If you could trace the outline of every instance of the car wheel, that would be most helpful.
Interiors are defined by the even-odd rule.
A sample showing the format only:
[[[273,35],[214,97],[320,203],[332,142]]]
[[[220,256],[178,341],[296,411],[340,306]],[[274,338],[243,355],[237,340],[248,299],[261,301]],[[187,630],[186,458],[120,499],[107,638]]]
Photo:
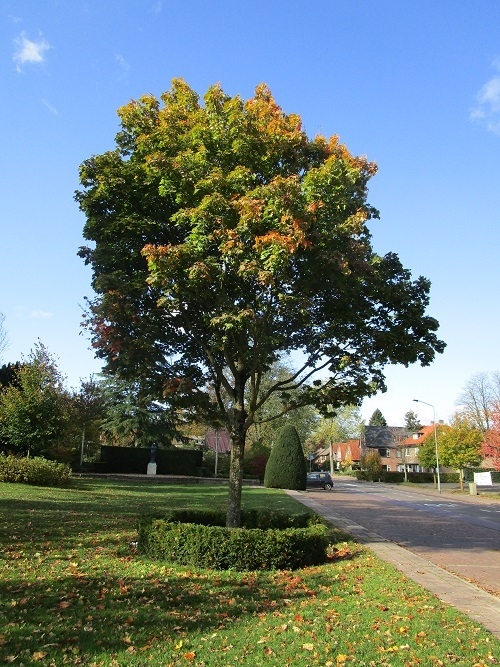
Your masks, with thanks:
[[[325,483],[324,485],[324,489],[327,490],[333,489],[332,488],[333,485],[330,483]]]

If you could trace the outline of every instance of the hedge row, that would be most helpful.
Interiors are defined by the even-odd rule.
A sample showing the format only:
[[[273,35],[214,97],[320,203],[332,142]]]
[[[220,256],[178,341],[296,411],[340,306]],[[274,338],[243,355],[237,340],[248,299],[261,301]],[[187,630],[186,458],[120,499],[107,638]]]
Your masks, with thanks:
[[[69,465],[47,460],[41,457],[24,458],[1,454],[0,457],[0,482],[23,483],[40,486],[67,486],[71,481],[71,469]]]
[[[242,509],[241,514],[241,526],[247,529],[271,529],[304,528],[321,523],[320,516],[306,512],[290,515],[283,512],[252,509],[248,510]],[[226,513],[218,510],[199,510],[193,509],[177,510],[173,509],[163,513],[159,516],[147,516],[138,523],[151,521],[155,518],[164,520],[170,523],[190,523],[203,525],[224,527],[226,523]]]
[[[387,483],[401,483],[405,481],[404,472],[388,471],[383,471],[378,475],[374,475],[366,471],[356,471],[356,479],[363,481],[379,481]],[[408,482],[417,483],[430,483],[434,482],[434,473],[419,473],[407,472],[407,478]],[[459,472],[447,473],[440,472],[440,481],[444,483],[450,482],[459,483]]]
[[[221,570],[253,571],[257,570],[294,569],[320,564],[326,562],[326,551],[328,544],[328,526],[319,524],[305,528],[270,529],[266,530],[259,529],[229,528],[188,523],[172,523],[162,519],[152,519],[140,522],[138,547],[140,552],[154,559],[164,560],[184,566],[211,568]]]
[[[146,474],[152,451],[148,448],[102,446],[100,468],[103,473]],[[164,449],[159,447],[156,451],[157,474],[169,474],[194,476],[198,474],[201,468],[203,455],[202,451],[180,449],[173,447]]]
[[[151,558],[165,560],[187,566],[207,567],[215,569],[253,570],[264,569],[294,569],[325,562],[328,543],[328,529],[317,515],[306,512],[292,515],[281,512],[272,512],[257,510],[242,510],[241,518],[242,528],[230,529],[225,527],[226,516],[224,512],[212,510],[172,510],[160,517],[145,516],[139,520],[138,549]]]

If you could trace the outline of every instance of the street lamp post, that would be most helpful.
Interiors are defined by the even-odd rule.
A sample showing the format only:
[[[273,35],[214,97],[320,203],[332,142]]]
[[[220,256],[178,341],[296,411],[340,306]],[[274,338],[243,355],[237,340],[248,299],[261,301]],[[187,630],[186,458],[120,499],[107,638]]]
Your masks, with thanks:
[[[439,494],[441,494],[441,488],[439,466],[438,446],[437,435],[436,423],[435,414],[435,410],[434,405],[430,404],[418,399],[413,399],[413,401],[427,405],[433,409],[433,420],[434,434],[435,446],[436,466],[437,482],[437,486]]]

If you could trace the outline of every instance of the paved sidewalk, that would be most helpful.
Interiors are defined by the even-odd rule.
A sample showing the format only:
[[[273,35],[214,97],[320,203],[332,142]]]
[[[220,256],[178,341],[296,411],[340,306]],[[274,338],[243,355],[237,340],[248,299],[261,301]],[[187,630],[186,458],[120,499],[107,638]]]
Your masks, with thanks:
[[[337,527],[352,535],[360,543],[364,545],[385,561],[392,564],[408,577],[435,595],[440,599],[456,608],[484,626],[487,630],[500,639],[500,599],[437,566],[424,558],[386,539],[364,527],[339,515],[329,507],[323,505],[310,497],[304,492],[288,490],[287,493],[299,502],[322,516]],[[476,497],[470,496],[472,503]]]

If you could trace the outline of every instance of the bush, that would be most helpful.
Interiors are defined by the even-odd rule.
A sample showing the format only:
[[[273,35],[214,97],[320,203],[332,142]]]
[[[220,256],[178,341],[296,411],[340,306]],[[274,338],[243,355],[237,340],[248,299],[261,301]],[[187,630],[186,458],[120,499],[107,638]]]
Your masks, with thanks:
[[[284,427],[280,432],[277,440],[272,449],[266,466],[264,480],[264,485],[269,488],[276,488],[300,490],[306,490],[307,469],[302,447],[296,428],[289,425]]]
[[[19,483],[23,483],[40,486],[67,486],[71,481],[71,469],[69,465],[47,460],[41,457],[25,458],[21,458],[13,456],[7,456],[2,454],[0,457],[0,481],[4,482]]]
[[[163,519],[148,518],[140,521],[138,547],[141,552],[154,559],[159,559],[186,566],[212,568],[216,569],[254,570],[295,569],[320,564],[326,561],[326,552],[328,545],[328,527],[323,524],[317,524],[304,528],[266,529],[252,528],[228,528],[220,526],[173,522]]]

